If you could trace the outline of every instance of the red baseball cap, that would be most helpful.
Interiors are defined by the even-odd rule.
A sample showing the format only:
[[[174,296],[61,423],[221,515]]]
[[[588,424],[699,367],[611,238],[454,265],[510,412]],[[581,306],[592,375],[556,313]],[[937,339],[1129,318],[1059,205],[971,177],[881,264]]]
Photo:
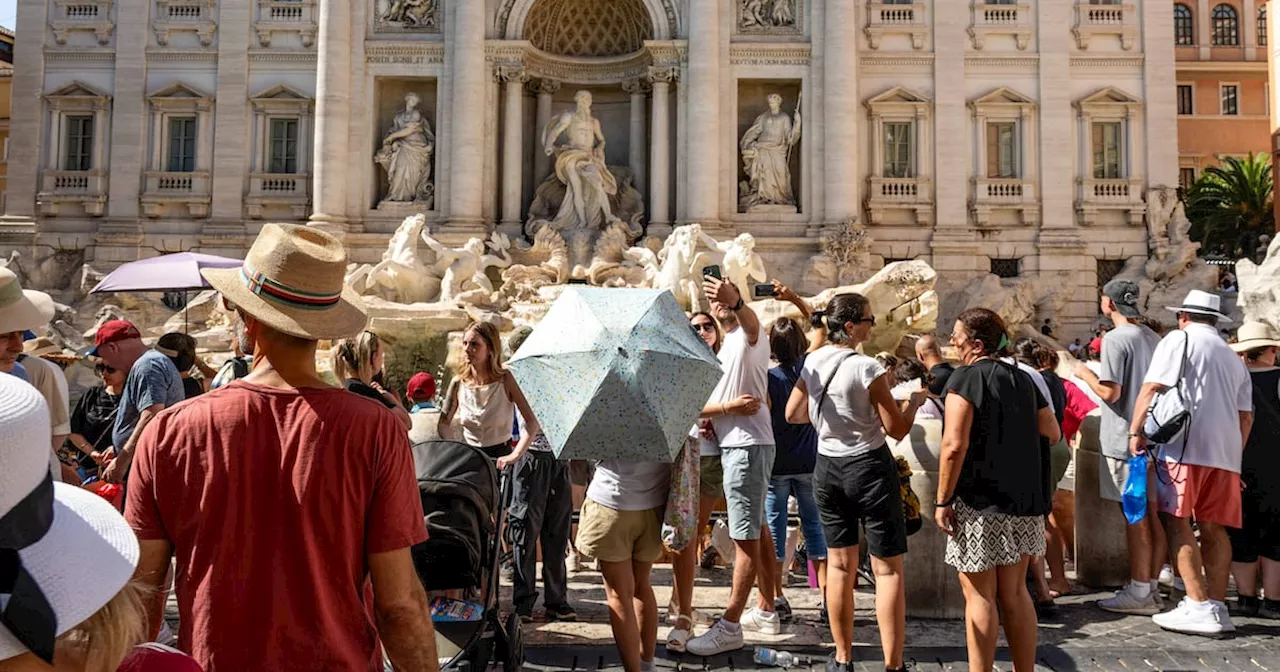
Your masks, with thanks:
[[[93,347],[86,354],[90,356],[97,356],[99,348],[105,344],[134,339],[141,339],[141,335],[137,328],[129,322],[124,320],[111,320],[102,324],[96,331]]]
[[[407,386],[407,395],[411,400],[416,399],[428,399],[434,397],[436,392],[436,382],[434,378],[431,374],[424,372],[420,372],[413,375],[409,380]]]
[[[1102,338],[1096,337],[1089,342],[1089,347],[1092,351],[1096,353],[1100,353],[1102,345]]]

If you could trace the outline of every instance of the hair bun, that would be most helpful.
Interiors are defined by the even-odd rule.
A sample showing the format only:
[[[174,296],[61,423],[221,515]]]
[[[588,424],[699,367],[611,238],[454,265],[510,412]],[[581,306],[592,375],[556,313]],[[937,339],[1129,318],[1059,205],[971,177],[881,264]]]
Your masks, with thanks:
[[[810,322],[813,327],[822,329],[826,328],[825,319],[827,313],[823,310],[817,310],[812,313],[810,317]]]

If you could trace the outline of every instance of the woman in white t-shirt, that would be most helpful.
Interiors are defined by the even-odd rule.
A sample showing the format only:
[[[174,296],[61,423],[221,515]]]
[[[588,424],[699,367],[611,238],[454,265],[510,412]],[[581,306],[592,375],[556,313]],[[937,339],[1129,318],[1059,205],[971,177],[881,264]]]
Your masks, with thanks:
[[[905,592],[903,580],[903,556],[907,550],[907,530],[896,463],[887,446],[886,434],[900,440],[909,433],[916,411],[926,398],[924,390],[913,392],[909,400],[900,404],[892,397],[890,376],[879,362],[854,350],[868,339],[875,320],[869,301],[857,293],[835,295],[825,310],[813,314],[814,325],[826,329],[829,344],[809,354],[787,405],[787,421],[794,423],[812,422],[818,433],[818,456],[814,474],[814,489],[828,545],[828,569],[826,595],[836,652],[832,655],[837,668],[844,669],[852,661],[854,585],[858,563],[859,526],[864,527],[876,581],[877,616],[886,670],[902,669],[905,632]]]

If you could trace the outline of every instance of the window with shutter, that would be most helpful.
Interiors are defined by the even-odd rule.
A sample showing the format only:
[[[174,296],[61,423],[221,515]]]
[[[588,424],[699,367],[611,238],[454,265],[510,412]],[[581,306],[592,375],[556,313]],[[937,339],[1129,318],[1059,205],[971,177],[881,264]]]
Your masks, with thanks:
[[[193,172],[195,168],[195,156],[197,140],[196,131],[196,119],[192,117],[177,117],[169,119],[168,172]]]
[[[272,119],[271,124],[269,173],[296,174],[298,170],[298,119]]]

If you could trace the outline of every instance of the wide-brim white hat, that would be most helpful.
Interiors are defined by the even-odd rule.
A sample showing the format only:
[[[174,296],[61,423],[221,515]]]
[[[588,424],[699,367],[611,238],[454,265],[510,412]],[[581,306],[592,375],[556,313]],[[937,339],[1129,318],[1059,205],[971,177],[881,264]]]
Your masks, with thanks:
[[[1248,321],[1241,325],[1237,332],[1237,342],[1229,344],[1233,351],[1240,353],[1260,348],[1271,347],[1280,347],[1280,340],[1276,340],[1275,333],[1267,323],[1254,321]]]
[[[55,307],[52,298],[46,293],[33,290],[22,290],[15,273],[6,267],[0,267],[0,333],[10,333],[16,331],[34,331],[42,329],[52,321],[55,313]]]
[[[19,534],[0,530],[0,545],[18,548],[20,576],[25,573],[43,598],[31,599],[30,592],[13,591],[5,605],[6,610],[21,609],[18,622],[47,640],[65,634],[105,606],[131,579],[140,557],[137,538],[120,513],[103,498],[82,488],[50,481],[48,451],[50,437],[49,414],[42,396],[31,386],[12,376],[0,376],[0,518],[15,513],[6,523],[9,530],[22,529]],[[0,624],[0,661],[32,651],[15,632]],[[40,617],[46,602],[53,617],[53,626],[40,633]],[[12,544],[15,536],[31,537],[36,540]]]
[[[1174,312],[1190,313],[1206,315],[1217,317],[1220,321],[1230,322],[1232,318],[1221,312],[1221,296],[1200,290],[1191,290],[1186,297],[1181,307],[1166,306],[1167,310]]]

